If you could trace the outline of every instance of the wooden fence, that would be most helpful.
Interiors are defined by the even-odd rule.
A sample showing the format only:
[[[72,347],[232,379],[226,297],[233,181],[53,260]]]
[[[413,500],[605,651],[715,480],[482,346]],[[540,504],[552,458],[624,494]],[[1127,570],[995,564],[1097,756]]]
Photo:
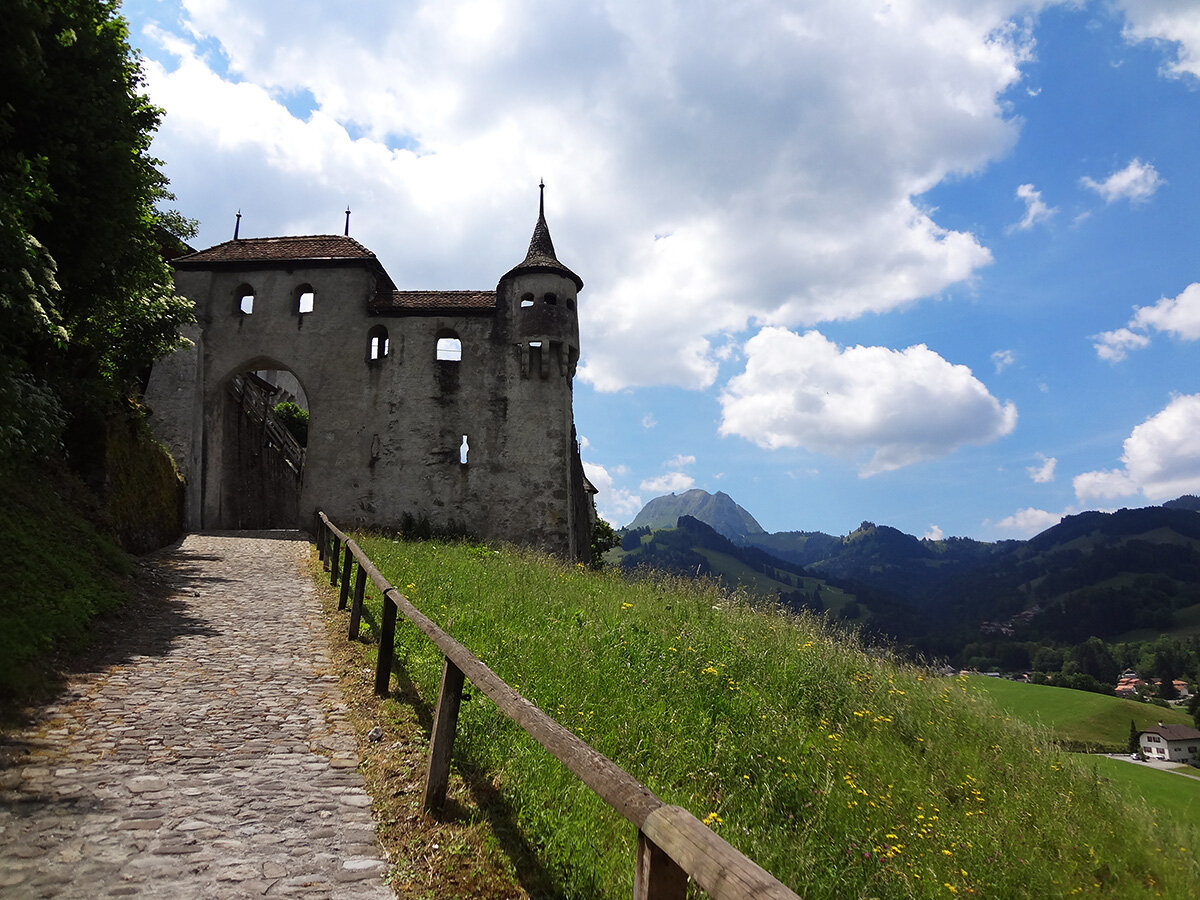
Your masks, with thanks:
[[[339,609],[350,607],[349,639],[358,638],[365,585],[368,578],[384,598],[375,686],[376,693],[384,697],[389,692],[397,614],[401,613],[444,653],[443,675],[433,724],[423,805],[429,812],[443,807],[464,679],[473,684],[588,787],[638,829],[634,900],[684,900],[689,877],[716,900],[742,900],[762,898],[800,900],[795,893],[712,831],[685,808],[664,803],[644,785],[532,704],[410,603],[396,588],[387,582],[355,542],[336,528],[322,511],[317,513],[316,544],[333,586],[340,586]]]

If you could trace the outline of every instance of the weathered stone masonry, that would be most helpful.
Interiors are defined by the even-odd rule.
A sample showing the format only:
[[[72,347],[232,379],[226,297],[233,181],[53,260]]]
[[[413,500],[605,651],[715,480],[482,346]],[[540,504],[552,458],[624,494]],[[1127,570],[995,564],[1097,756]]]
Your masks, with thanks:
[[[595,506],[579,460],[573,422],[572,382],[579,356],[577,301],[582,280],[558,260],[541,210],[525,260],[504,275],[494,291],[399,291],[374,254],[347,235],[235,239],[175,260],[177,290],[195,302],[198,322],[187,335],[195,344],[156,363],[146,397],[157,432],[173,453],[188,482],[186,514],[189,529],[307,526],[318,507],[346,526],[394,526],[407,514],[444,528],[456,524],[485,539],[505,539],[541,547],[570,558],[587,558]],[[233,376],[252,370],[290,370],[305,393],[310,413],[310,434],[296,508],[298,521],[267,522],[245,488],[246,438],[230,408]]]

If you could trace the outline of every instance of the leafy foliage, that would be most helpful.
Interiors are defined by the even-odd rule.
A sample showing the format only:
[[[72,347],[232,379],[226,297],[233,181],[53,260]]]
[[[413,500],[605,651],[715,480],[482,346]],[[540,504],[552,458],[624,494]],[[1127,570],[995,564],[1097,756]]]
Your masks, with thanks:
[[[190,303],[174,294],[170,269],[165,258],[189,232],[190,224],[176,213],[160,213],[155,206],[171,198],[148,150],[161,113],[140,92],[140,64],[129,48],[127,30],[113,0],[12,0],[6,7],[5,53],[0,54],[0,316],[0,458],[30,457],[52,447],[68,418],[81,426],[88,440],[98,437],[92,409],[116,410],[139,374],[151,361],[179,345],[179,325],[191,318]]]
[[[309,411],[291,401],[285,401],[273,406],[273,412],[276,417],[303,448],[307,446],[309,423]]]

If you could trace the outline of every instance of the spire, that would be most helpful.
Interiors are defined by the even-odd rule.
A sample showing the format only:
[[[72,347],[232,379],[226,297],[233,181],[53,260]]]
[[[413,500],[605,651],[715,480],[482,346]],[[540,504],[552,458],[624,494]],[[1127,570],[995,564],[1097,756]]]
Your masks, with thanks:
[[[233,239],[235,241],[239,239],[240,224],[240,220],[242,216],[240,209],[236,212],[235,229]]]
[[[347,205],[345,212],[345,219],[344,236],[349,236],[349,224],[351,212],[350,207]]]
[[[539,215],[530,244],[526,259],[526,263],[544,260],[557,261],[552,241],[545,218],[544,209],[544,196],[545,184],[543,179],[539,184]]]
[[[505,279],[522,271],[552,271],[566,276],[576,283],[577,290],[582,288],[582,279],[558,261],[544,213],[544,181],[539,182],[539,213],[525,260],[519,265],[506,274]]]

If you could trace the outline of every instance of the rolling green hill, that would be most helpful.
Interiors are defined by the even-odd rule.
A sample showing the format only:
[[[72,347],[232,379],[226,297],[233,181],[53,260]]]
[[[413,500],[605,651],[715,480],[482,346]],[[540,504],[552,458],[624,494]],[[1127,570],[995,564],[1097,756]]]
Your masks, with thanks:
[[[968,680],[971,689],[986,696],[1010,717],[1030,725],[1047,729],[1053,740],[1065,746],[1108,752],[1122,752],[1126,749],[1131,719],[1139,729],[1158,723],[1192,725],[1192,717],[1182,710],[1166,709],[1150,704],[1093,693],[1043,685],[1035,685],[973,675]]]
[[[1098,777],[1106,780],[1132,802],[1141,802],[1176,821],[1193,823],[1200,822],[1200,779],[1193,777],[1184,777],[1174,772],[1162,771],[1103,756],[1093,755],[1079,758],[1084,765],[1093,767]]]

